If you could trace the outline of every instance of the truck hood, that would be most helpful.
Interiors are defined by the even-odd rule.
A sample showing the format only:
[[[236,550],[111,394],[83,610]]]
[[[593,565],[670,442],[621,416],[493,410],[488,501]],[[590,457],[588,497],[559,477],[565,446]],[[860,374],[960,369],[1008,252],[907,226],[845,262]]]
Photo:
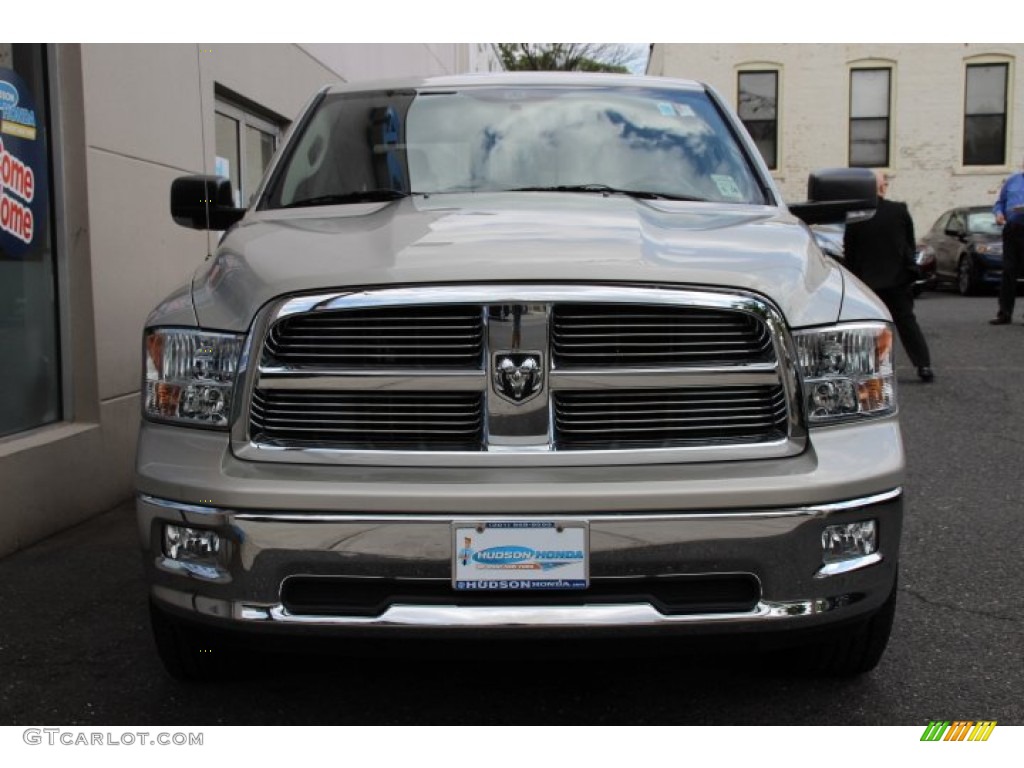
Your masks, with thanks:
[[[834,323],[841,314],[844,281],[842,271],[820,253],[807,229],[783,209],[761,206],[638,200],[616,195],[557,193],[501,193],[493,194],[419,196],[390,203],[335,206],[250,213],[224,237],[216,255],[199,269],[193,279],[194,308],[200,325],[212,329],[246,331],[259,308],[284,294],[430,284],[525,282],[664,284],[692,287],[740,289],[760,294],[777,304],[792,327]]]

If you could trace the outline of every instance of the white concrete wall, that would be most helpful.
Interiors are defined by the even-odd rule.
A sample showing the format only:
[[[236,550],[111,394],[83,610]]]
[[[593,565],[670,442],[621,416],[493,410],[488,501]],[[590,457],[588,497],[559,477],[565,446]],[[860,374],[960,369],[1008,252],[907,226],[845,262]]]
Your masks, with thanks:
[[[139,346],[144,319],[161,298],[186,280],[207,255],[207,235],[179,227],[170,218],[168,204],[170,184],[176,176],[213,171],[215,82],[290,120],[320,85],[338,76],[294,45],[85,45],[82,50],[93,285],[100,400],[136,393],[139,387]]]
[[[1022,44],[656,44],[647,73],[695,79],[711,84],[734,109],[737,103],[737,72],[760,67],[779,69],[779,168],[775,175],[787,200],[804,200],[807,174],[815,168],[848,164],[849,102],[849,69],[875,64],[893,67],[890,153],[891,197],[908,202],[919,234],[929,227],[941,212],[953,206],[992,203],[1004,178],[1019,167],[1024,153],[1024,93],[1014,87],[1016,64],[1024,54]],[[963,167],[962,156],[965,66],[983,56],[1010,62],[1008,140],[1007,164],[999,167]]]

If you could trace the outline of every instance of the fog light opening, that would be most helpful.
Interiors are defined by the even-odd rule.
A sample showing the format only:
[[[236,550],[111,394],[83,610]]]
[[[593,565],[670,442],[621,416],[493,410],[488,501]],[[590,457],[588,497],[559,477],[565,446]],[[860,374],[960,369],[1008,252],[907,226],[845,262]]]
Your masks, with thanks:
[[[222,543],[221,538],[215,531],[168,524],[164,526],[163,546],[165,555],[172,560],[186,562],[212,564],[217,562]]]
[[[875,519],[857,522],[826,526],[822,533],[822,556],[823,564],[827,565],[865,557],[874,554],[877,550],[877,525]]]

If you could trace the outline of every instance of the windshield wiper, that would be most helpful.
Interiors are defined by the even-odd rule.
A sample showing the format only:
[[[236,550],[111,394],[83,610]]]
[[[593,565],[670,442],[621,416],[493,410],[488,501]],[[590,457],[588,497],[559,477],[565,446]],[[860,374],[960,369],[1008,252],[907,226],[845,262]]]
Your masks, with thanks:
[[[308,207],[314,206],[344,204],[351,204],[367,202],[383,202],[401,199],[409,196],[408,193],[392,189],[372,189],[366,190],[317,196],[294,201],[280,207],[283,208]]]
[[[617,188],[603,184],[592,183],[588,184],[548,186],[537,186],[523,187],[505,190],[513,192],[587,192],[607,194],[619,194],[638,199],[660,200],[705,201],[705,198],[687,196],[642,190],[634,190]]]

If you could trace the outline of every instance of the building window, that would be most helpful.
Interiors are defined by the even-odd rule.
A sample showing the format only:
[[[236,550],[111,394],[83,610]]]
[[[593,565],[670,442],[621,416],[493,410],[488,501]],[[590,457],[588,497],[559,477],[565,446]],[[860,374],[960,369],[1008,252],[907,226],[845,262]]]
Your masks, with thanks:
[[[1007,99],[1008,65],[1004,63],[968,65],[966,71],[964,132],[963,149],[963,165],[1001,165],[1005,163],[1006,155]]]
[[[44,45],[0,43],[0,362],[0,436],[32,429],[63,418],[57,293],[56,254],[54,249],[49,137],[46,90],[47,77]]]
[[[854,167],[887,167],[889,161],[891,69],[887,68],[851,69],[850,94],[849,166]]]
[[[235,206],[248,205],[250,199],[255,192],[270,162],[281,134],[281,127],[270,119],[258,115],[233,103],[218,98],[215,111],[215,137],[216,147],[215,174],[229,178],[235,195]]]
[[[752,137],[769,169],[775,170],[778,166],[778,71],[750,71],[738,73],[738,115]]]

